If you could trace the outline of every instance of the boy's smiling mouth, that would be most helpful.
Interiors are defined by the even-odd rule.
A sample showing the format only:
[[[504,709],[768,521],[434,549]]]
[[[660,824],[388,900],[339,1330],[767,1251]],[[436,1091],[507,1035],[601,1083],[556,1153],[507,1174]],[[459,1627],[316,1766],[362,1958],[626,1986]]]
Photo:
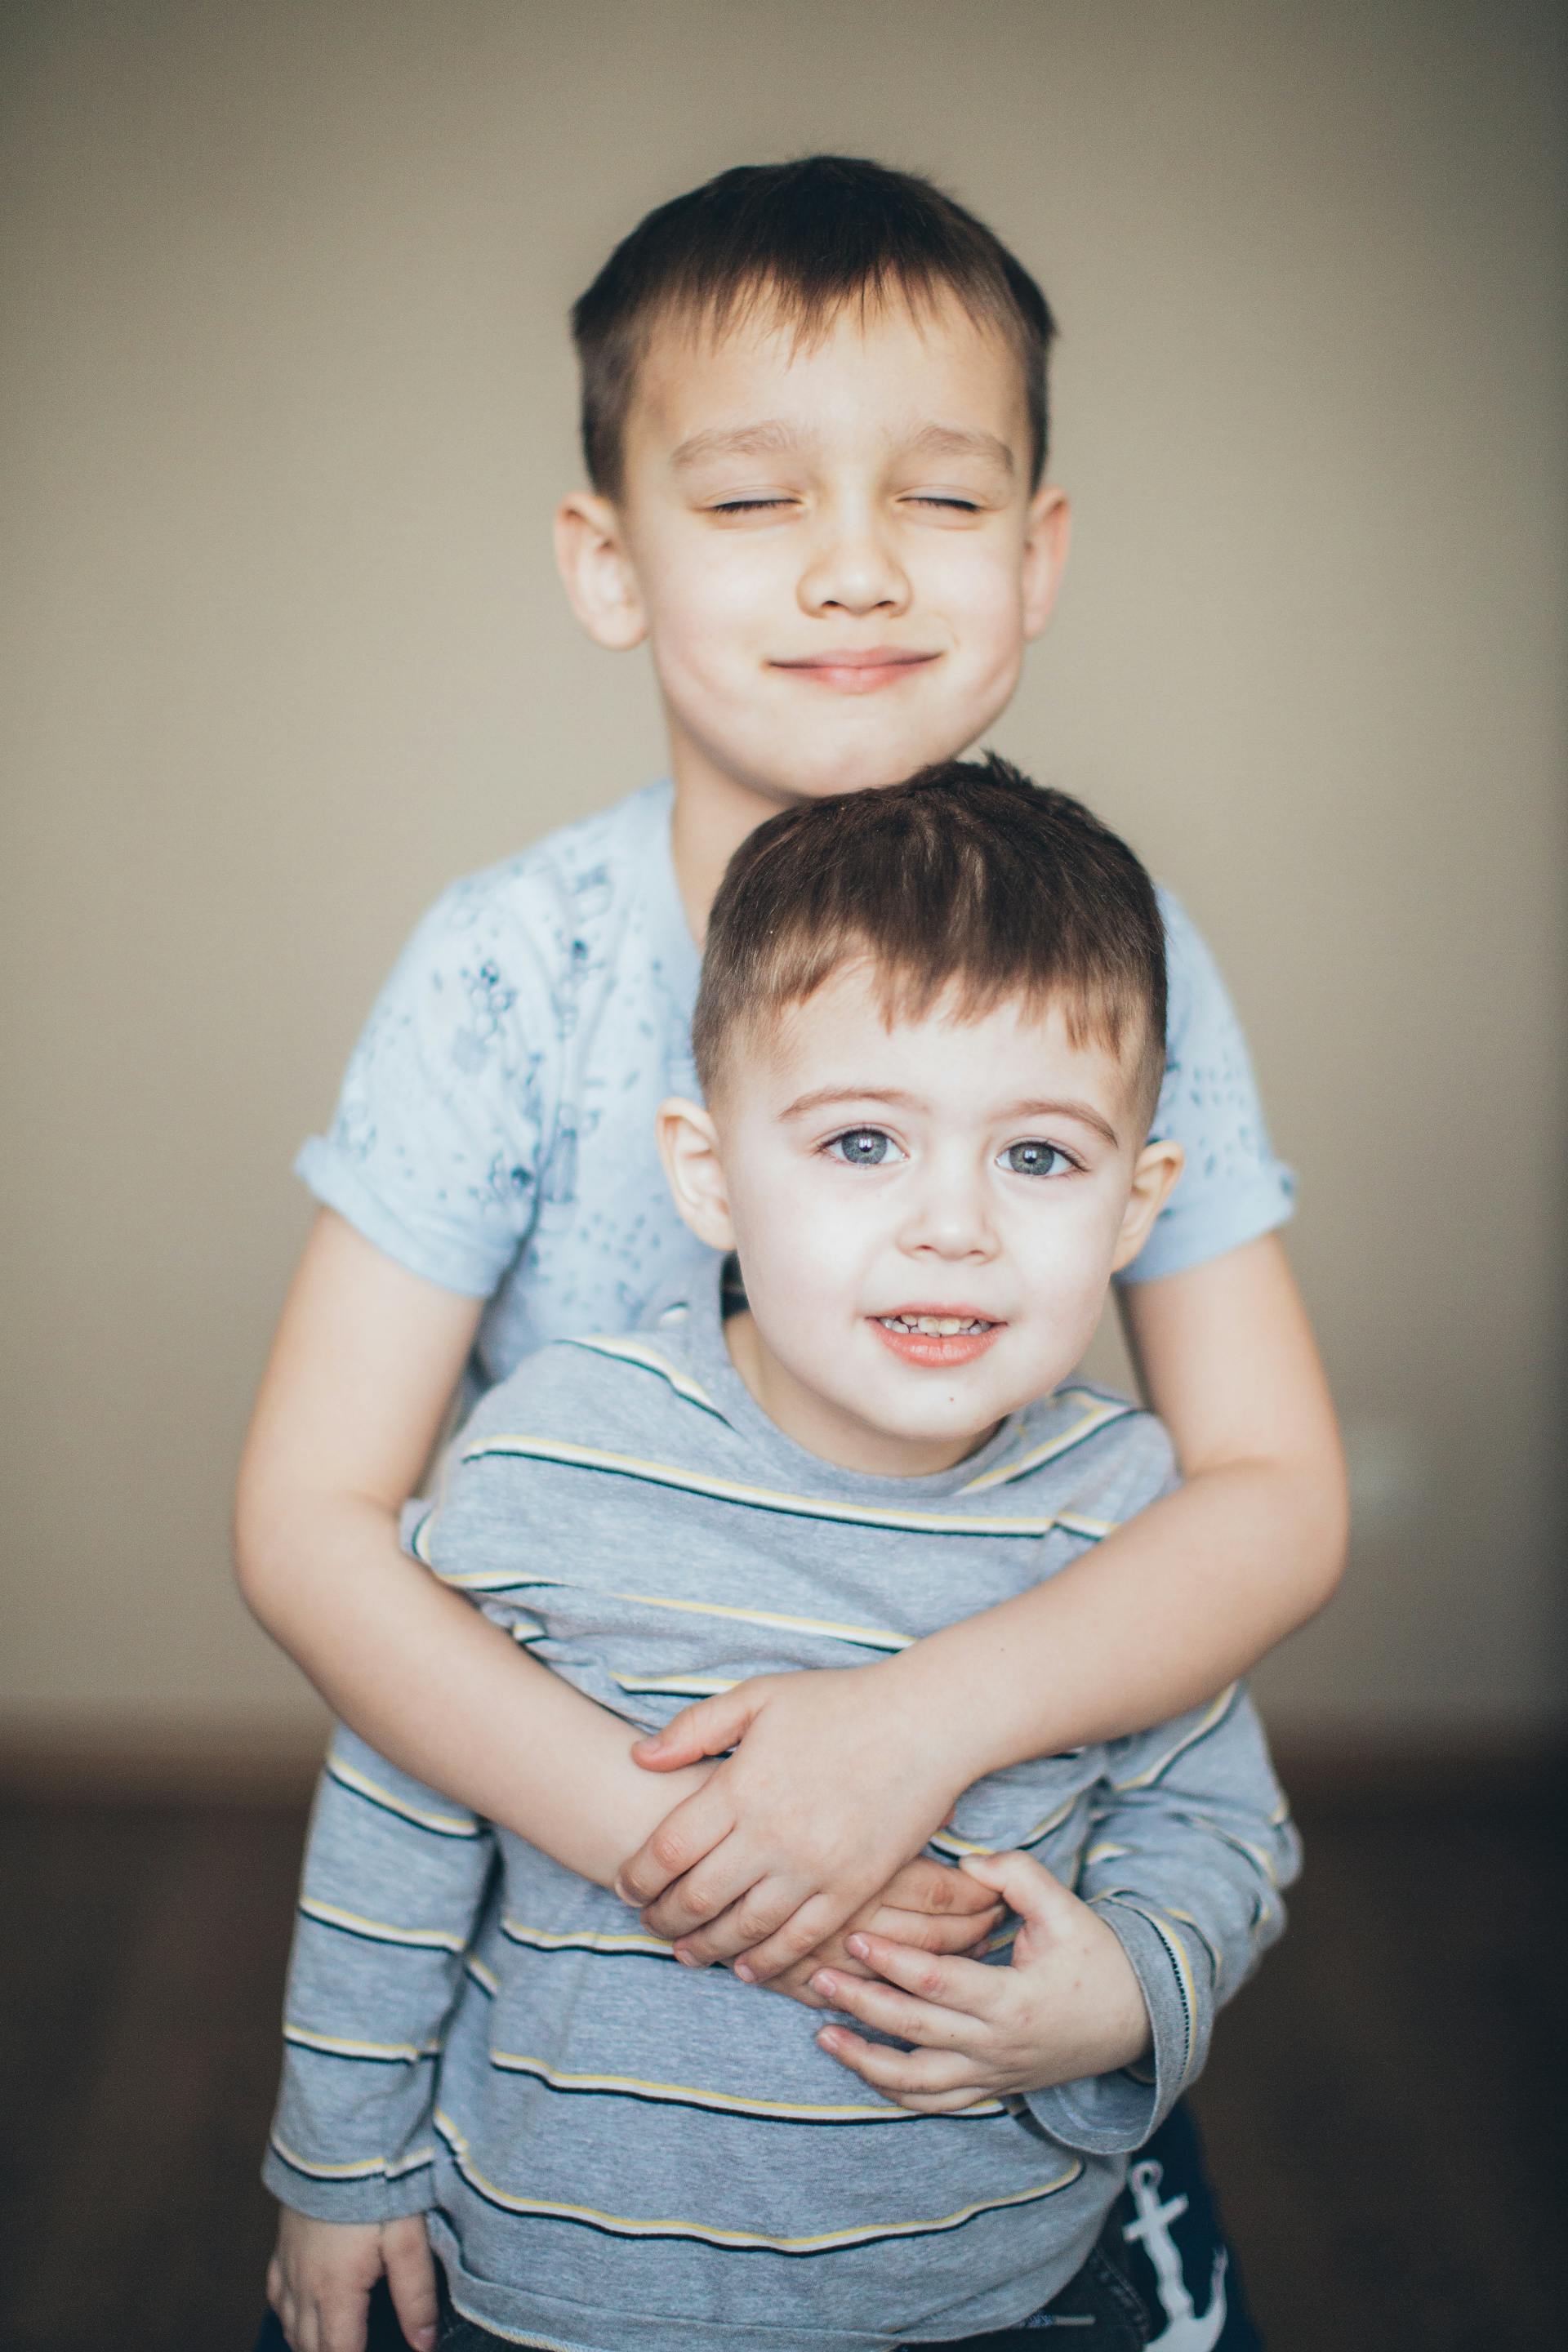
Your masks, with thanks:
[[[941,655],[890,646],[874,646],[866,648],[833,648],[806,657],[773,660],[769,667],[847,695],[866,694],[900,682],[939,660]]]
[[[952,1309],[910,1307],[870,1318],[880,1339],[901,1360],[922,1368],[944,1369],[968,1363],[984,1353],[1005,1325],[966,1308]]]

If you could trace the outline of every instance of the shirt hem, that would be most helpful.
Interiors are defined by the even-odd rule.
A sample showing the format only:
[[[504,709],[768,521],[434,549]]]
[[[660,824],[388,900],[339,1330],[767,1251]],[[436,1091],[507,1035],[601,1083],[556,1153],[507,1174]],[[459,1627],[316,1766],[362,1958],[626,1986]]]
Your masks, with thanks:
[[[438,2208],[429,2215],[430,2242],[442,2264],[453,2306],[463,2318],[508,2342],[546,2352],[733,2352],[733,2347],[754,2347],[754,2352],[900,2352],[900,2347],[963,2342],[976,2333],[1017,2326],[1058,2294],[1082,2265],[1069,2258],[1064,2266],[1049,2264],[1007,2284],[1007,2305],[1018,2305],[1008,2315],[949,2314],[949,2333],[928,2332],[942,2326],[939,2318],[881,2329],[759,2325],[725,2319],[700,2320],[682,2314],[646,2315],[563,2302],[472,2278],[463,2270],[455,2241]],[[911,2325],[929,2331],[911,2335]]]

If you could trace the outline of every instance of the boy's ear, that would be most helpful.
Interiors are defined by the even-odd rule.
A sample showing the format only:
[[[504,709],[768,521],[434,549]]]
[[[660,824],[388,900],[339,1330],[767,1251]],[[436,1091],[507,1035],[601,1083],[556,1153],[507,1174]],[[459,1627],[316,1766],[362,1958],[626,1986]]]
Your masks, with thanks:
[[[1133,1171],[1131,1186],[1112,1262],[1112,1272],[1120,1271],[1136,1257],[1182,1171],[1185,1157],[1182,1146],[1173,1140],[1148,1141],[1140,1154]]]
[[[657,1116],[657,1138],[661,1159],[675,1203],[684,1223],[698,1238],[713,1248],[727,1252],[736,1245],[715,1126],[708,1109],[686,1098],[671,1097],[662,1103]]]
[[[1022,578],[1022,604],[1025,635],[1029,640],[1040,635],[1050,618],[1070,542],[1070,512],[1066,492],[1047,483],[1035,493],[1028,509]]]
[[[575,492],[562,500],[554,520],[554,541],[557,562],[569,601],[579,622],[596,643],[610,650],[628,650],[641,642],[647,632],[647,621],[640,592],[616,507],[609,499],[589,492]]]

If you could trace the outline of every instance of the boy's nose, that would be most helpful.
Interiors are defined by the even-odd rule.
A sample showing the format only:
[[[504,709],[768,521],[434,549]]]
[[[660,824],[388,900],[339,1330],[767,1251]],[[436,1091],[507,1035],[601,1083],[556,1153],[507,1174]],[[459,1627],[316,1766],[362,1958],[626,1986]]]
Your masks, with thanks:
[[[904,1251],[913,1256],[926,1255],[942,1262],[984,1261],[994,1255],[996,1245],[994,1231],[979,1189],[965,1184],[946,1184],[926,1190],[919,1201],[912,1203],[900,1237]]]
[[[803,609],[815,616],[839,611],[857,617],[880,612],[895,616],[906,611],[910,600],[910,582],[893,552],[869,521],[857,525],[846,525],[833,531],[817,549],[800,579],[798,593]]]

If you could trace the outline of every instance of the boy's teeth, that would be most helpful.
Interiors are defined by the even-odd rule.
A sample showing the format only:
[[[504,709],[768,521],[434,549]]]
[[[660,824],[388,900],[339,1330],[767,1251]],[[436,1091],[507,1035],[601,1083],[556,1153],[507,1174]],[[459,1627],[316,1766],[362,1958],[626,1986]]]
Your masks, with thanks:
[[[948,1317],[895,1315],[880,1318],[888,1328],[919,1332],[926,1336],[952,1336],[986,1328],[982,1319]]]

